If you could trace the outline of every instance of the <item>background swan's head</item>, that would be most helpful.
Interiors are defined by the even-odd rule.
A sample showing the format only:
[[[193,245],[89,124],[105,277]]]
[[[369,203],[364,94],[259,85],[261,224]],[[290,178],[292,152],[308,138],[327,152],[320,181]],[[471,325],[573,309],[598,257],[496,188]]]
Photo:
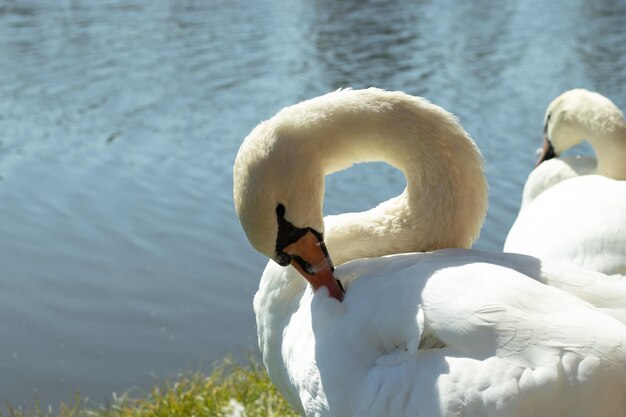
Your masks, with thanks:
[[[597,93],[582,89],[573,89],[563,93],[552,101],[546,111],[544,119],[544,153],[538,163],[558,155],[586,139],[591,139],[601,136],[610,135],[617,125],[623,119],[623,115],[617,106],[609,99]]]

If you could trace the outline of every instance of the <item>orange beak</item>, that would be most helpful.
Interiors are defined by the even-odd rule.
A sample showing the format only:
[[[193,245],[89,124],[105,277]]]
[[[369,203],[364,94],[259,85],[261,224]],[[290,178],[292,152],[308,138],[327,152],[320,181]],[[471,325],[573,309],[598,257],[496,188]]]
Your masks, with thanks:
[[[344,290],[339,281],[335,279],[333,274],[334,268],[324,243],[319,240],[313,232],[309,231],[294,242],[284,248],[284,252],[291,256],[291,264],[312,286],[315,291],[322,286],[327,288],[331,297],[335,298],[340,301],[343,301]]]
[[[538,160],[535,166],[535,168],[543,162],[552,158],[556,157],[556,154],[552,145],[547,136],[544,135],[543,146],[542,151]]]

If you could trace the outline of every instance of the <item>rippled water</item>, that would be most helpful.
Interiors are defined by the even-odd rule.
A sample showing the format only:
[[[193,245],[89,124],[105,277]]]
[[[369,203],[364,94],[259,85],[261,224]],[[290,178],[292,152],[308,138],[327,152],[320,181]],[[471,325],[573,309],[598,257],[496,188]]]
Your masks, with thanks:
[[[489,213],[477,247],[499,251],[518,209],[523,182],[534,161],[545,107],[554,96],[571,87],[584,87],[602,92],[626,109],[626,3],[622,0],[592,1],[459,2],[449,1],[207,1],[0,1],[0,401],[20,405],[36,397],[44,404],[71,399],[76,390],[100,403],[131,386],[149,387],[156,378],[207,365],[231,352],[240,357],[257,343],[251,303],[265,259],[250,249],[232,209],[232,163],[241,140],[258,123],[286,105],[342,87],[376,86],[423,96],[457,114],[484,153],[491,190]],[[329,178],[326,209],[328,213],[365,209],[403,190],[402,176],[385,165],[367,164]]]

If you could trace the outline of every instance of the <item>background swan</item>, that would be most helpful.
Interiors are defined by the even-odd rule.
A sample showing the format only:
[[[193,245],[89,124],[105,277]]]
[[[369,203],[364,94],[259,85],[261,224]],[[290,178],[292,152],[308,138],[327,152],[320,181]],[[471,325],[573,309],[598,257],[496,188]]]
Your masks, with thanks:
[[[254,300],[260,350],[271,378],[295,409],[309,416],[575,415],[626,415],[626,326],[581,299],[528,278],[545,279],[551,275],[537,259],[520,255],[494,254],[458,249],[388,256],[380,255],[452,247],[469,247],[478,234],[487,207],[487,186],[482,170],[482,159],[472,140],[450,114],[424,100],[401,93],[370,89],[337,91],[287,108],[255,128],[242,144],[234,166],[234,196],[238,216],[252,245],[270,258]],[[405,192],[369,211],[322,218],[324,175],[357,162],[383,159],[402,170],[408,180]],[[334,273],[329,254],[340,265]],[[424,345],[444,347],[426,349]]]
[[[626,274],[626,122],[620,110],[607,98],[586,90],[579,89],[568,91],[556,98],[546,110],[544,150],[536,168],[530,174],[524,189],[522,208],[506,239],[503,251],[523,253],[546,259],[553,259],[572,262],[578,265],[609,274]],[[561,160],[557,158],[546,160],[581,142],[585,138],[592,144],[597,158]]]
[[[535,169],[530,174],[524,186],[521,209],[525,208],[542,192],[564,180],[582,175],[597,174],[619,180],[626,180],[626,122],[620,109],[609,99],[597,93],[582,89],[573,89],[565,92],[552,101],[546,111],[544,119],[544,141],[543,148]],[[560,157],[561,153],[583,141],[587,140],[595,151],[596,157],[575,156],[571,157]]]

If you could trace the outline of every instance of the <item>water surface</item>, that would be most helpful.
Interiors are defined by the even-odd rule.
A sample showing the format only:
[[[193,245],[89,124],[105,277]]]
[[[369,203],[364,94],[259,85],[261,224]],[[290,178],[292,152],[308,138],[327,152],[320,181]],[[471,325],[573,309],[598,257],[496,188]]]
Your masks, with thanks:
[[[517,213],[523,184],[536,156],[545,105],[560,92],[576,86],[600,91],[626,109],[626,2],[618,1],[501,2],[405,1],[163,1],[0,1],[0,401],[21,405],[36,397],[44,404],[70,400],[76,390],[100,403],[133,386],[148,387],[158,378],[207,365],[231,352],[240,358],[257,343],[251,301],[266,259],[251,250],[235,217],[232,201],[232,165],[240,142],[254,126],[284,106],[343,87],[379,87],[423,96],[455,113],[480,146],[486,160],[490,189],[490,209],[477,248],[498,251]],[[329,178],[326,207],[328,213],[366,209],[402,191],[405,182],[399,173],[382,164],[367,164]]]

